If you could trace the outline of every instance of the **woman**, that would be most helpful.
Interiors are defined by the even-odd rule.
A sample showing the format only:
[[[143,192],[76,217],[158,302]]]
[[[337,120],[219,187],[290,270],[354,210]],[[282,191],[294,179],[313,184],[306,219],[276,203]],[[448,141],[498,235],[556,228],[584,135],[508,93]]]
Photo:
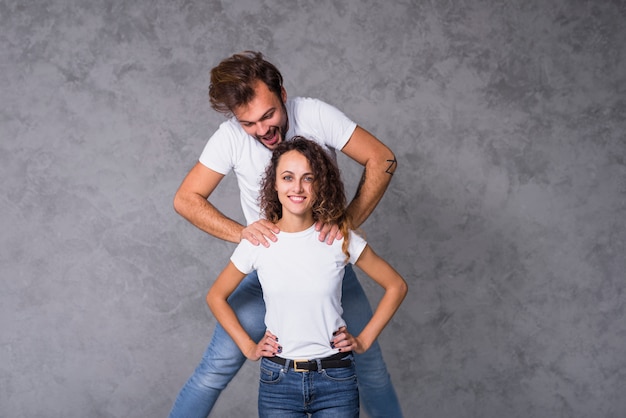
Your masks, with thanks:
[[[279,145],[275,150],[264,177],[260,204],[265,217],[279,227],[281,238],[267,248],[242,241],[233,254],[229,263],[207,294],[207,303],[218,320],[247,358],[255,361],[262,358],[258,407],[260,417],[296,416],[331,417],[358,417],[359,401],[352,352],[363,353],[370,347],[396,311],[406,294],[407,285],[400,275],[373,251],[361,237],[350,230],[350,223],[346,216],[343,186],[335,163],[318,144],[301,137],[296,137]],[[385,292],[370,321],[358,336],[350,335],[341,316],[341,283],[345,265],[352,262],[384,288]],[[253,341],[240,324],[227,299],[247,273],[257,270],[266,306],[265,323],[268,330],[259,342]],[[344,238],[330,245],[319,241],[314,225],[319,222],[338,224]]]

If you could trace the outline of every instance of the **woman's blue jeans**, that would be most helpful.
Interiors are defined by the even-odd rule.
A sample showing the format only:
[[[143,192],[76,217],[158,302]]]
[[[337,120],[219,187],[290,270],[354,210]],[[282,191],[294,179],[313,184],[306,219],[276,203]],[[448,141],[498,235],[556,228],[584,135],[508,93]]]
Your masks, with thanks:
[[[318,371],[304,372],[295,371],[289,364],[282,366],[265,358],[261,359],[258,404],[259,418],[306,418],[310,412],[312,418],[359,418],[359,396],[355,366],[353,361],[349,367],[322,369]]]
[[[170,418],[207,418],[221,392],[236,374],[246,360],[235,343],[221,326],[217,324],[211,341],[203,356],[202,360],[181,390],[170,413]],[[366,412],[373,418],[391,418],[402,417],[399,402],[383,359],[380,347],[377,342],[367,352],[355,356],[356,369],[361,401]],[[257,275],[254,271],[246,277],[231,296],[229,300],[241,323],[253,340],[259,341],[265,333],[265,307]],[[343,316],[351,334],[358,335],[372,316],[372,311],[368,300],[351,266],[347,264],[343,281],[342,295]]]

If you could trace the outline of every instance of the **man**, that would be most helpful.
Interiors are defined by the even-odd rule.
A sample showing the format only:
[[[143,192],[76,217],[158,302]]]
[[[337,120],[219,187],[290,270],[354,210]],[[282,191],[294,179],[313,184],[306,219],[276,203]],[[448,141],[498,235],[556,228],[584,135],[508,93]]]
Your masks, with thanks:
[[[354,229],[359,227],[372,212],[384,194],[397,165],[394,155],[386,146],[335,108],[319,100],[298,98],[288,100],[280,72],[259,53],[245,52],[225,59],[211,71],[210,102],[216,111],[232,117],[221,125],[209,140],[197,163],[189,172],[179,188],[174,199],[175,210],[198,228],[218,238],[235,243],[245,239],[256,245],[270,246],[270,242],[280,239],[280,230],[269,221],[260,219],[258,201],[260,181],[273,149],[281,142],[297,135],[305,136],[319,143],[332,153],[339,150],[363,166],[364,172],[356,194],[348,207]],[[206,417],[223,389],[239,370],[245,358],[219,323],[201,362],[180,392],[169,417]],[[377,343],[365,353],[355,357],[361,399],[370,417],[401,417],[399,403]],[[242,325],[253,339],[259,341],[265,332],[264,319],[265,309],[257,276],[251,272],[228,299]],[[367,298],[349,264],[344,273],[342,303],[349,333],[358,334],[368,321],[372,314]],[[219,212],[207,199],[230,170],[235,172],[240,190],[240,198],[247,226],[242,225]],[[317,225],[320,240],[330,243],[342,237],[335,225]],[[268,353],[275,353],[277,345],[267,347]],[[294,297],[306,297],[306,289],[302,294]]]

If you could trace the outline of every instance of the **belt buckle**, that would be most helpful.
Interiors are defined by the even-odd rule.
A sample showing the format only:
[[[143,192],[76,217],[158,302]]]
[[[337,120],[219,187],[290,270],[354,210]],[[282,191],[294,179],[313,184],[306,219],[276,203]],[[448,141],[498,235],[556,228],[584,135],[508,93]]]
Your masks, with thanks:
[[[296,372],[306,372],[310,370],[306,369],[298,368],[297,363],[299,362],[303,362],[307,363],[310,361],[307,359],[295,359],[291,362],[293,362],[293,370]]]

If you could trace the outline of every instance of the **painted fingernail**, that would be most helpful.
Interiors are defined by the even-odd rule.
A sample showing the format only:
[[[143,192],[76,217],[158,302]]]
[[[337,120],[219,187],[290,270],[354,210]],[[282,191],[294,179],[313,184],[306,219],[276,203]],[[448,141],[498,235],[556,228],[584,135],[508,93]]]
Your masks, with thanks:
[[[283,347],[279,346],[277,351],[278,353],[282,353],[282,348]]]
[[[335,346],[334,342],[332,342],[331,340],[330,344],[332,349],[333,348],[334,350]]]

